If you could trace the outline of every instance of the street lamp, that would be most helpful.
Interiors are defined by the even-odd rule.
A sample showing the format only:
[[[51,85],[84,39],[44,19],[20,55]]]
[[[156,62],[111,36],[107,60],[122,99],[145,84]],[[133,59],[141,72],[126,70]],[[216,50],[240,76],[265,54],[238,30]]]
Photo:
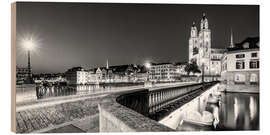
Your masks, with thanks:
[[[35,45],[33,38],[29,38],[27,39],[23,39],[22,43],[25,50],[28,51],[32,51],[34,48],[34,43]]]
[[[35,44],[33,38],[31,37],[32,38],[23,39],[22,42],[24,48],[27,52],[28,60],[28,75],[26,81],[26,83],[31,84],[33,82],[31,73],[31,69],[30,56],[30,52],[33,51],[35,46],[34,46]]]

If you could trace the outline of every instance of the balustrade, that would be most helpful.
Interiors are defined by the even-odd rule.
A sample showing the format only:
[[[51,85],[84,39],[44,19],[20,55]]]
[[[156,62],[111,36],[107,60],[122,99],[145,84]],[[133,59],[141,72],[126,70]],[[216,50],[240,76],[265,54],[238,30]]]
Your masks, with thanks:
[[[203,84],[201,82],[200,84],[196,84],[192,85],[182,86],[167,88],[162,88],[149,91],[149,113],[154,113],[157,111],[161,110],[162,108],[167,106],[172,103],[176,101],[180,98],[188,99],[190,97],[188,96],[184,96],[184,95],[189,93],[192,94],[197,91],[202,89],[203,88]],[[212,83],[205,83],[204,86],[205,87],[212,85]]]

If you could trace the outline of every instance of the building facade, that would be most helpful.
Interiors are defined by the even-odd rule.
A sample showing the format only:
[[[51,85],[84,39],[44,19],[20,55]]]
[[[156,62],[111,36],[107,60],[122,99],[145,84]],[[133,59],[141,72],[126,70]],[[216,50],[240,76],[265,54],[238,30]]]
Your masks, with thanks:
[[[86,84],[87,84],[88,80],[88,72],[86,71],[81,67],[76,67],[72,68],[65,72],[67,83],[67,84],[71,85]]]
[[[221,60],[225,52],[225,49],[213,49],[212,47],[211,52],[210,67],[210,75],[215,76],[220,76],[221,74]]]
[[[259,85],[259,80],[260,82],[259,75],[259,63],[260,59],[259,54],[259,39],[260,38],[257,37],[253,38],[248,38],[246,39],[242,42],[229,47],[223,57],[221,62],[222,66],[221,77],[223,81],[227,84],[236,84],[255,85]]]
[[[176,71],[176,67],[171,63],[161,63],[155,64],[157,63],[153,63],[151,64],[150,75],[150,80],[155,81],[171,81],[175,80]]]
[[[178,62],[180,63],[176,63],[174,64],[176,68],[175,78],[178,80],[182,78],[181,77],[184,75],[187,75],[187,71],[186,73],[185,68],[187,64],[186,62]]]

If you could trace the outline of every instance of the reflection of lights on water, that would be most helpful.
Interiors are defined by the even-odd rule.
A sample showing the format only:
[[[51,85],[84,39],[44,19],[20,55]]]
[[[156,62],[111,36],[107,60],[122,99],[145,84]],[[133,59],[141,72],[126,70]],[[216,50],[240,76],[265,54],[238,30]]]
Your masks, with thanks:
[[[215,128],[216,128],[216,127],[218,124],[220,120],[219,119],[219,109],[216,105],[215,107],[214,105],[213,110],[214,121],[213,124]]]
[[[239,111],[238,100],[235,96],[234,101],[234,119],[236,120],[238,116]]]
[[[253,120],[255,116],[257,109],[257,107],[255,103],[254,97],[250,96],[249,108],[250,112],[250,119]]]

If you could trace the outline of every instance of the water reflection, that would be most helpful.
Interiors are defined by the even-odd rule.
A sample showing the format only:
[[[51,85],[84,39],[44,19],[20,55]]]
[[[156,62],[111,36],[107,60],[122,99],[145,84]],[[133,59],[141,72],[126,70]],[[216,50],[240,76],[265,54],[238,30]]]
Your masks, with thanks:
[[[249,105],[250,113],[250,119],[253,120],[254,120],[257,110],[257,104],[256,106],[254,97],[250,96],[250,101]]]
[[[222,93],[221,104],[219,108],[219,115],[220,121],[218,125],[217,126],[217,130],[258,130],[259,128],[259,94],[238,93]]]
[[[70,95],[74,95],[78,92],[77,91],[74,87],[64,86],[54,86],[42,87],[38,87],[37,85],[36,90],[36,95],[37,99],[41,99],[49,97],[64,96]]]
[[[193,124],[188,123],[184,123],[180,125],[182,126],[177,128],[179,130],[191,131],[212,130],[258,130],[259,128],[259,94],[237,93],[221,93],[221,101],[217,104],[209,103],[205,103],[207,104],[204,110],[212,113],[214,117],[214,120],[212,128],[208,126],[201,126]]]
[[[238,115],[239,111],[239,106],[237,105],[239,105],[238,101],[236,97],[234,97],[234,120],[237,120]]]

